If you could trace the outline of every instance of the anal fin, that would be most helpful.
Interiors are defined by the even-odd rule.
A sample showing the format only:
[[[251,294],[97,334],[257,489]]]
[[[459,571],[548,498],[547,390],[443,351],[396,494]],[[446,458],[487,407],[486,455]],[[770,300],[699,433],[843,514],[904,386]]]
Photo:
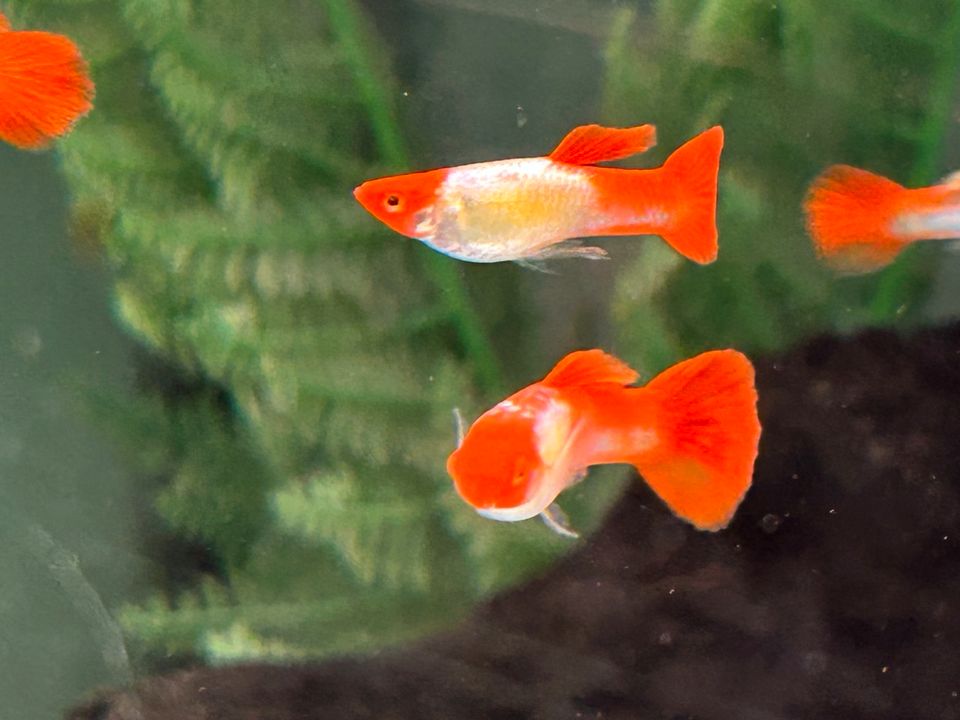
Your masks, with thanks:
[[[545,274],[554,275],[559,275],[559,273],[551,268],[547,267],[545,263],[535,258],[522,258],[513,261],[521,267]]]
[[[568,258],[580,258],[592,260],[608,260],[609,256],[606,250],[600,247],[583,245],[582,240],[567,240],[552,246],[548,247],[536,254],[533,258],[540,260]]]
[[[547,247],[529,256],[515,260],[518,265],[549,274],[559,274],[550,268],[546,267],[545,263],[556,259],[575,258],[581,258],[591,260],[608,260],[609,256],[606,250],[600,247],[583,245],[582,241],[574,239],[564,241]]]

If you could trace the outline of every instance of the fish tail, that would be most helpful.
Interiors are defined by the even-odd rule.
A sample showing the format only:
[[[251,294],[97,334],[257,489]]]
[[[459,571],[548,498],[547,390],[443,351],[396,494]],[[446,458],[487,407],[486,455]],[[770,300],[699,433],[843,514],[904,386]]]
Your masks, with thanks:
[[[808,230],[821,257],[838,270],[850,272],[867,272],[889,264],[909,242],[893,233],[893,225],[897,212],[909,191],[895,182],[876,174],[846,165],[836,165],[829,168],[812,183],[805,202]]]
[[[658,445],[630,460],[647,482],[675,514],[702,530],[719,531],[729,523],[751,483],[761,429],[756,408],[757,400],[752,363],[742,354],[731,349],[707,352],[673,366],[656,377],[645,388],[656,405]]]
[[[689,140],[669,156],[660,172],[660,182],[673,201],[667,209],[670,219],[667,225],[659,233],[668,244],[685,257],[701,264],[713,262],[717,258],[718,250],[716,220],[717,188],[720,156],[724,140],[723,128],[715,126]]]
[[[39,148],[66,132],[78,118],[91,109],[94,86],[88,75],[86,65],[74,43],[63,35],[34,31],[6,31],[0,32],[0,138],[20,148]]]

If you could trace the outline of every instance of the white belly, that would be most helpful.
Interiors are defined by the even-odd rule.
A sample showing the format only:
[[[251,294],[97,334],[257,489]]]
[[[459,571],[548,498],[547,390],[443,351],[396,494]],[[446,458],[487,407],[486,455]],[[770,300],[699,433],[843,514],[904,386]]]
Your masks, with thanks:
[[[477,262],[493,262],[526,258],[557,242],[581,235],[590,225],[591,216],[596,207],[596,194],[585,169],[553,162],[547,158],[526,158],[469,165],[451,169],[439,191],[431,220],[432,232],[421,240],[439,251],[457,258]]]

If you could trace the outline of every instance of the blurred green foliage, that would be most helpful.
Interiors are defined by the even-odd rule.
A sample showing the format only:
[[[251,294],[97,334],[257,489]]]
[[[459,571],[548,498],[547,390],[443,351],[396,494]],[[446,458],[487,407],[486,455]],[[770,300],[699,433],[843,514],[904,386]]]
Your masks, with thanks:
[[[394,117],[389,64],[354,0],[179,0],[11,0],[14,23],[68,32],[83,47],[97,82],[96,110],[59,146],[73,198],[75,229],[100,243],[114,274],[117,315],[146,348],[178,366],[200,392],[150,392],[136,398],[96,395],[93,405],[143,477],[163,480],[154,506],[172,531],[206,546],[219,564],[219,574],[173,595],[161,593],[122,612],[123,625],[142,652],[201,656],[212,663],[254,658],[288,659],[380,647],[449,623],[487,593],[528,576],[570,545],[536,523],[505,524],[481,520],[455,496],[442,465],[454,441],[451,409],[459,404],[471,416],[506,392],[479,304],[464,289],[456,262],[395,237],[356,208],[349,191],[359,180],[407,167],[403,136]],[[620,123],[657,122],[663,153],[700,129],[720,121],[728,129],[721,174],[720,261],[705,269],[683,262],[661,242],[645,242],[637,260],[619,269],[613,312],[620,328],[622,355],[649,372],[708,346],[771,349],[811,330],[895,319],[903,305],[911,314],[929,254],[908,253],[887,276],[838,281],[818,265],[802,229],[799,201],[807,182],[827,162],[848,161],[915,182],[930,179],[956,64],[958,10],[950,3],[921,0],[905,25],[891,2],[684,0],[657,3],[652,18],[625,9],[611,28],[607,57],[605,118]],[[593,473],[588,493],[572,488],[564,502],[579,528],[591,528],[617,492],[616,473]]]
[[[929,272],[939,248],[913,248],[886,271],[868,277],[839,277],[818,263],[803,227],[801,201],[812,178],[830,164],[841,162],[866,167],[910,185],[935,181],[936,166],[960,67],[960,4],[943,0],[919,0],[907,9],[895,0],[787,0],[773,3],[760,0],[659,0],[647,16],[625,8],[616,20],[606,50],[605,118],[616,123],[656,122],[662,155],[697,132],[719,122],[728,132],[721,162],[719,215],[720,251],[718,262],[705,268],[682,262],[661,244],[648,243],[634,264],[619,274],[613,311],[621,329],[623,353],[650,372],[709,347],[733,345],[747,351],[771,350],[816,331],[850,329],[863,324],[908,323],[919,315]]]
[[[22,0],[9,3],[14,23],[66,32],[83,47],[97,85],[96,108],[59,147],[72,196],[76,232],[101,245],[114,275],[117,313],[131,333],[205,392],[149,392],[137,399],[97,395],[92,403],[144,478],[163,478],[155,507],[171,530],[210,549],[220,573],[188,590],[124,609],[121,622],[141,650],[158,655],[197,654],[213,662],[248,657],[299,657],[374,647],[433,629],[463,614],[479,598],[540,568],[569,545],[538,523],[500,524],[481,519],[457,497],[443,467],[454,440],[453,407],[476,411],[502,394],[498,365],[454,262],[394,236],[357,208],[349,190],[362,179],[405,167],[403,143],[393,114],[390,78],[369,27],[353,0],[250,0],[239,5],[235,0]],[[589,527],[612,493],[583,495],[578,522]]]

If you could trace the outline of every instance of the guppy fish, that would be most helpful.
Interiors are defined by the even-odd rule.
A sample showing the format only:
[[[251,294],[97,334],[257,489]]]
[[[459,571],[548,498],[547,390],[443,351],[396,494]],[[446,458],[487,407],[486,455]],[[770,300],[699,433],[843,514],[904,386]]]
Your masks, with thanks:
[[[53,139],[67,132],[76,120],[91,109],[94,86],[87,73],[86,65],[74,43],[63,35],[38,31],[12,31],[5,16],[0,13],[0,139],[21,148],[35,149],[43,147]]]
[[[419,240],[442,253],[462,260],[485,263],[505,261],[531,262],[558,257],[605,258],[602,248],[583,246],[574,238],[590,236],[657,234],[682,255],[704,265],[717,257],[716,200],[719,159],[723,144],[723,130],[718,125],[700,134],[675,151],[659,169],[596,168],[595,163],[619,159],[642,152],[655,144],[655,128],[651,124],[619,129],[586,124],[571,131],[548,157],[508,159],[387,177],[365,182],[355,189],[354,196],[372,215],[397,232]]]
[[[573,352],[562,359],[544,379],[520,390],[480,416],[461,439],[458,448],[448,457],[447,468],[461,497],[485,517],[503,521],[520,521],[540,515],[549,526],[563,534],[574,535],[554,500],[566,488],[583,478],[591,464],[631,463],[674,513],[699,529],[715,531],[726,527],[750,485],[761,431],[752,363],[734,349],[707,352],[673,366],[642,387],[629,387],[639,375],[620,360],[597,349]]]
[[[838,270],[849,272],[868,272],[886,266],[908,245],[919,240],[960,239],[960,171],[948,176],[941,184],[909,190],[893,181],[862,169],[844,165],[837,165],[829,168],[812,183],[805,205],[808,228],[820,256]]]

